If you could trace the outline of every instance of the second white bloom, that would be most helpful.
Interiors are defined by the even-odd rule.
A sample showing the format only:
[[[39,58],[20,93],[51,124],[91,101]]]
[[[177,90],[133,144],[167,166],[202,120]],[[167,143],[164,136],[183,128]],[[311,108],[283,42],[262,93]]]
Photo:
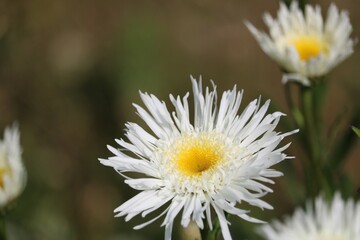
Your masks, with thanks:
[[[260,228],[261,235],[267,240],[356,240],[360,239],[360,202],[357,202],[352,199],[344,200],[339,193],[336,193],[334,198],[331,202],[327,202],[322,196],[318,197],[314,202],[310,201],[307,204],[305,209],[297,208],[294,214],[285,218],[283,222],[277,220]]]
[[[4,139],[0,143],[0,208],[4,208],[18,197],[22,192],[25,186],[26,182],[26,173],[25,168],[22,161],[21,154],[20,138],[18,128],[15,126],[10,128],[6,128],[4,134]]]
[[[249,22],[245,23],[260,45],[263,51],[278,63],[288,74],[284,74],[283,81],[293,80],[298,81],[305,85],[311,85],[311,79],[321,77],[326,74],[333,68],[349,56],[353,51],[354,41],[350,37],[352,28],[347,11],[339,11],[333,3],[329,8],[326,21],[322,18],[320,6],[316,6],[306,5],[304,14],[300,9],[295,0],[288,9],[284,3],[280,3],[280,9],[277,15],[277,19],[273,19],[268,13],[264,13],[264,21],[269,28],[269,35],[258,30]]]

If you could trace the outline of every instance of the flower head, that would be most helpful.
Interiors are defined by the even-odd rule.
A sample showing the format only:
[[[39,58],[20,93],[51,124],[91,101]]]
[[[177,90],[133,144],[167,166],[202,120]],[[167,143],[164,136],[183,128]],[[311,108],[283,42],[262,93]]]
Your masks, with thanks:
[[[151,134],[135,123],[126,123],[126,134],[128,141],[122,139],[116,140],[122,149],[107,146],[115,156],[105,159],[100,159],[102,164],[112,167],[120,174],[126,178],[125,183],[141,192],[116,209],[117,216],[126,216],[126,222],[140,213],[143,217],[165,205],[165,210],[155,218],[134,228],[138,229],[144,227],[164,215],[165,239],[171,239],[171,233],[174,220],[182,209],[181,223],[185,228],[192,219],[202,229],[204,225],[203,221],[206,216],[210,229],[212,228],[211,207],[219,219],[224,239],[231,239],[224,211],[249,221],[256,222],[262,222],[247,215],[248,211],[240,208],[243,201],[263,209],[273,209],[269,204],[259,199],[273,190],[263,184],[274,182],[268,178],[282,176],[280,172],[269,168],[273,165],[289,157],[282,153],[290,144],[277,148],[283,138],[295,132],[285,133],[279,133],[274,130],[283,114],[279,112],[266,114],[269,104],[268,100],[262,107],[259,100],[252,101],[239,116],[238,112],[244,91],[237,92],[236,87],[223,93],[219,105],[217,105],[217,94],[215,84],[213,92],[207,88],[203,91],[201,83],[192,78],[194,101],[194,122],[190,121],[190,113],[187,94],[182,98],[170,95],[170,99],[175,110],[170,113],[165,104],[153,95],[145,93],[139,93],[147,109],[134,104],[138,114],[151,130]],[[128,172],[143,173],[144,177],[133,178],[124,175]]]
[[[278,63],[283,68],[286,73],[283,77],[283,82],[290,80],[298,81],[305,85],[310,85],[309,79],[321,77],[329,72],[333,68],[349,56],[353,51],[354,41],[348,36],[352,33],[352,28],[347,11],[339,11],[335,5],[331,4],[328,10],[326,22],[321,15],[321,10],[319,6],[306,5],[304,13],[300,9],[297,2],[293,1],[289,9],[285,4],[280,1],[280,8],[278,12],[277,19],[273,19],[268,13],[264,13],[264,21],[269,29],[270,36],[265,33],[258,30],[250,23],[246,22],[247,26],[260,45],[263,51]]]
[[[6,206],[20,195],[24,188],[26,183],[26,172],[22,162],[21,155],[21,149],[19,139],[19,133],[18,128],[14,126],[15,127],[10,128],[6,128],[4,134],[4,139],[0,143],[0,208],[4,208]]]
[[[293,215],[285,218],[283,223],[275,221],[271,224],[264,225],[260,229],[261,235],[267,240],[319,240],[351,240],[360,239],[360,203],[350,199],[346,201],[342,199],[338,192],[330,204],[322,197],[318,197],[313,204],[313,202],[308,202],[305,210],[297,209]]]

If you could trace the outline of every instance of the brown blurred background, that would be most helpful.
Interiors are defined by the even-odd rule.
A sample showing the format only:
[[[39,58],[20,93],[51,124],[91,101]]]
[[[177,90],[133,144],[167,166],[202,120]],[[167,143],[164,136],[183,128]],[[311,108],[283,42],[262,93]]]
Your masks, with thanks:
[[[274,109],[287,112],[279,68],[262,51],[243,24],[245,18],[265,30],[261,17],[264,11],[270,11],[273,16],[278,8],[278,1],[216,1],[212,0],[172,1],[90,0],[86,1],[56,0],[0,1],[0,129],[16,121],[20,124],[23,157],[28,171],[28,184],[16,207],[9,215],[8,228],[12,240],[71,240],[86,239],[90,240],[117,239],[162,239],[164,229],[159,227],[161,221],[139,231],[131,230],[141,219],[125,223],[123,218],[114,218],[113,210],[124,201],[136,193],[124,184],[122,178],[114,171],[99,164],[97,158],[111,156],[106,147],[107,143],[115,146],[114,138],[123,137],[124,124],[128,121],[141,122],[134,112],[131,102],[140,102],[138,90],[150,92],[167,101],[169,93],[182,95],[191,89],[189,75],[202,76],[207,85],[212,78],[220,91],[232,88],[234,84],[245,90],[244,104],[261,95],[265,98],[271,98]],[[338,112],[345,112],[347,117],[359,103],[360,77],[360,53],[357,46],[353,55],[332,72],[329,78],[331,82],[324,115],[326,124],[332,123]],[[277,191],[267,198],[277,209],[261,217],[266,220],[281,213],[291,212],[293,199],[285,192],[286,178],[277,179]],[[356,0],[336,1],[338,7],[349,10],[354,30],[353,36],[360,36],[360,2]],[[346,168],[355,185],[360,185],[359,142],[349,156]],[[233,217],[231,230],[235,239],[253,237],[240,232],[245,228],[249,231],[252,227]],[[191,239],[178,227],[174,234],[174,239]],[[296,145],[289,149],[289,154],[297,154]],[[320,5],[327,8],[331,1],[320,1]],[[279,166],[286,169],[287,164],[296,164],[295,160]],[[350,127],[345,121],[344,128]]]

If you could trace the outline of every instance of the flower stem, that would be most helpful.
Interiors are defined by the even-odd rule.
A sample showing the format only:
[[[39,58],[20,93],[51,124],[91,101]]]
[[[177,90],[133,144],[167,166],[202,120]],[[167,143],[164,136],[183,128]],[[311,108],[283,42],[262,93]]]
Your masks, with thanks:
[[[307,142],[306,143],[307,147],[306,148],[309,158],[309,169],[308,169],[311,174],[315,179],[315,189],[311,190],[311,195],[316,194],[320,184],[321,180],[321,173],[320,166],[321,162],[320,149],[320,145],[318,133],[318,129],[316,129],[315,124],[316,119],[315,118],[313,106],[313,100],[312,89],[307,87],[302,89],[302,98],[303,112],[305,120],[305,129],[304,134],[305,132]]]
[[[6,221],[5,216],[4,214],[0,214],[0,240],[5,240],[7,239],[6,234]]]
[[[304,139],[304,147],[309,159],[309,163],[305,168],[309,177],[308,181],[313,183],[309,185],[308,194],[314,198],[322,190],[329,198],[332,194],[332,188],[330,182],[326,177],[324,163],[324,155],[325,151],[323,142],[322,129],[322,121],[320,116],[324,90],[325,86],[323,82],[313,83],[312,87],[301,87],[301,105],[304,118],[304,125],[303,129]]]
[[[287,84],[285,87],[285,95],[290,112],[296,125],[300,130],[299,139],[307,159],[303,159],[301,162],[304,172],[305,182],[307,197],[314,197],[318,195],[320,191],[324,192],[327,197],[331,197],[333,190],[333,174],[326,165],[325,161],[326,148],[323,130],[323,124],[321,116],[324,98],[326,91],[326,82],[322,79],[315,79],[310,87],[297,84]],[[294,95],[291,90],[291,86],[296,86],[298,91],[299,101],[294,101]]]
[[[200,230],[202,240],[217,240],[221,229],[220,226],[219,220],[216,218],[213,223],[213,228],[211,231],[207,224],[206,223],[204,229]]]

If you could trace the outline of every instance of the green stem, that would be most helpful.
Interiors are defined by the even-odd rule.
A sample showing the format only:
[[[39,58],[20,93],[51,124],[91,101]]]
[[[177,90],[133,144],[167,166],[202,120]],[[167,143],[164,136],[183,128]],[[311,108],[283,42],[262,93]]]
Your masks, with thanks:
[[[322,96],[319,96],[323,86],[313,83],[313,86],[309,87],[302,87],[301,92],[301,96],[302,108],[304,119],[304,124],[305,144],[304,142],[305,150],[309,158],[309,163],[305,170],[308,171],[308,177],[312,178],[307,180],[312,182],[311,189],[308,189],[308,194],[314,198],[320,191],[324,191],[324,192],[328,198],[332,195],[332,189],[331,184],[324,171],[326,170],[324,166],[324,148],[322,136],[321,125],[321,120],[320,116]]]
[[[310,176],[314,177],[316,181],[314,181],[314,188],[316,188],[311,191],[311,195],[316,194],[316,190],[320,186],[316,186],[321,182],[320,171],[319,167],[321,159],[320,158],[319,149],[320,145],[318,141],[317,130],[316,130],[313,112],[313,104],[312,93],[311,88],[302,88],[302,96],[303,113],[305,120],[304,130],[306,142],[306,149],[308,153],[309,161],[309,166],[308,171],[311,173]]]
[[[217,240],[221,229],[220,226],[219,220],[216,218],[213,223],[213,228],[211,231],[206,223],[204,229],[200,230],[202,240]]]
[[[5,240],[7,239],[6,234],[6,224],[5,215],[3,214],[1,214],[0,219],[0,240]]]
[[[285,95],[286,101],[292,117],[296,124],[298,128],[303,128],[304,124],[304,118],[300,110],[295,104],[294,100],[293,99],[293,95],[291,89],[291,85],[294,85],[292,84],[286,84],[284,88],[285,90]]]
[[[325,193],[327,197],[331,197],[334,189],[334,174],[326,164],[325,157],[327,153],[323,131],[323,124],[321,116],[324,98],[326,91],[326,82],[322,79],[312,79],[312,84],[309,88],[298,84],[291,84],[289,83],[285,85],[285,94],[287,103],[294,121],[300,131],[298,136],[307,159],[302,159],[301,163],[303,167],[305,180],[305,184],[308,197],[316,197],[321,191]],[[294,93],[290,91],[292,86],[296,86],[299,94],[299,102],[294,101]]]
[[[319,137],[319,132],[317,128],[316,129],[317,114],[314,110],[313,97],[313,93],[311,88],[302,88],[302,95],[303,113],[305,120],[305,132],[307,137],[308,143],[308,145],[310,153],[312,164],[314,164],[314,161],[321,161],[321,156],[320,151],[321,145]]]

